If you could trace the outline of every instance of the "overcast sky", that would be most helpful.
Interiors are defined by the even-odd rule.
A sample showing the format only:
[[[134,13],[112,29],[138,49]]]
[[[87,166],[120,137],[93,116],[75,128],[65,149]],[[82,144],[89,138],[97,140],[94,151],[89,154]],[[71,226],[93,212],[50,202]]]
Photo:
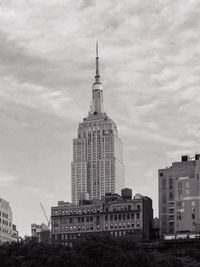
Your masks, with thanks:
[[[78,0],[74,1],[60,0],[1,0],[0,5],[0,196],[10,201],[12,207],[14,218],[21,235],[30,234],[31,223],[46,222],[39,204],[41,201],[50,217],[50,207],[56,205],[58,200],[71,200],[71,181],[72,139],[77,136],[78,123],[88,114],[91,97],[91,87],[94,80],[95,64],[95,42],[99,39],[100,68],[104,91],[104,106],[107,113],[117,124],[120,138],[124,145],[124,159],[126,170],[126,186],[132,188],[134,193],[138,192],[153,198],[155,215],[157,215],[158,195],[157,170],[179,160],[182,153],[191,153],[200,152],[200,126],[199,122],[200,96],[200,0],[193,0],[133,0],[126,1],[110,0]]]

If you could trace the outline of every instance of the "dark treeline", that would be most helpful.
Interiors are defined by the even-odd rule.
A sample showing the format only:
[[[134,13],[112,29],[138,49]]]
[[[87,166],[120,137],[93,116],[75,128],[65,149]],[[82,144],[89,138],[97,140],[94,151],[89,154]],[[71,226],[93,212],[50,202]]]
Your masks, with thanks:
[[[200,267],[200,263],[190,258],[180,258],[159,253],[150,253],[143,250],[140,246],[136,244],[129,238],[124,238],[116,239],[106,236],[91,236],[84,239],[79,239],[74,242],[72,247],[51,245],[42,243],[35,243],[31,241],[24,243],[3,244],[0,248],[0,266],[3,267],[75,267],[110,267],[108,266],[117,267],[168,267],[172,266],[181,267]]]

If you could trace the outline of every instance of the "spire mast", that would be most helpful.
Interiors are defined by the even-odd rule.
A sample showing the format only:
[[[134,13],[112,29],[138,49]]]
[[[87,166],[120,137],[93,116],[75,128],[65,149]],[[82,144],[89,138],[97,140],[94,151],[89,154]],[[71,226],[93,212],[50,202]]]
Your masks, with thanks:
[[[99,63],[98,48],[98,40],[96,43],[96,72],[95,79],[95,83],[100,83],[100,79],[99,68]]]
[[[99,55],[98,44],[98,40],[96,43],[96,68],[95,77],[95,81],[92,86],[92,106],[91,110],[92,114],[101,114],[104,112],[103,105],[103,88],[100,80],[99,65]]]

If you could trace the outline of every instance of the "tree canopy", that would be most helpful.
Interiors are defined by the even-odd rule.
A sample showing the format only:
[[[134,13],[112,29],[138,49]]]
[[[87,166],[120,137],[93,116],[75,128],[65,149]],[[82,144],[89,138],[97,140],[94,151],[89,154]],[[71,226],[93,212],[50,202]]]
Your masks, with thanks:
[[[5,244],[0,247],[0,266],[3,267],[75,267],[130,267],[167,267],[171,266],[182,267],[200,267],[200,263],[190,258],[180,258],[162,253],[154,252],[147,252],[139,245],[135,243],[132,239],[127,237],[118,239],[107,236],[88,236],[88,237],[74,241],[72,246],[57,245],[40,243],[30,241],[25,243],[21,243]]]

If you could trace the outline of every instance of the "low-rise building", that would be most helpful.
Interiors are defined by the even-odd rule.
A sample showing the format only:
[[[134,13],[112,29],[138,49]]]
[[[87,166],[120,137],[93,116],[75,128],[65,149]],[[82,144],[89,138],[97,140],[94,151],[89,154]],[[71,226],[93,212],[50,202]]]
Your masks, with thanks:
[[[32,224],[31,225],[31,236],[34,241],[38,242],[42,242],[49,243],[50,241],[50,232],[49,227],[45,224],[44,223],[40,224],[34,224],[36,223]]]
[[[11,208],[8,201],[1,198],[0,199],[0,244],[7,242],[11,242],[12,240],[12,213]]]
[[[122,236],[131,235],[134,239],[139,241],[151,239],[151,225],[153,217],[152,201],[149,197],[145,197],[137,194],[132,199],[132,191],[127,189],[122,191],[122,195],[107,193],[105,197],[101,200],[93,200],[89,203],[84,205],[74,205],[65,202],[59,201],[58,206],[52,207],[51,212],[52,238],[52,242],[55,243],[69,244],[71,240],[86,235],[91,234],[104,233],[113,236]]]
[[[14,242],[18,242],[21,238],[20,239],[19,234],[17,228],[15,224],[12,224],[12,241]]]

